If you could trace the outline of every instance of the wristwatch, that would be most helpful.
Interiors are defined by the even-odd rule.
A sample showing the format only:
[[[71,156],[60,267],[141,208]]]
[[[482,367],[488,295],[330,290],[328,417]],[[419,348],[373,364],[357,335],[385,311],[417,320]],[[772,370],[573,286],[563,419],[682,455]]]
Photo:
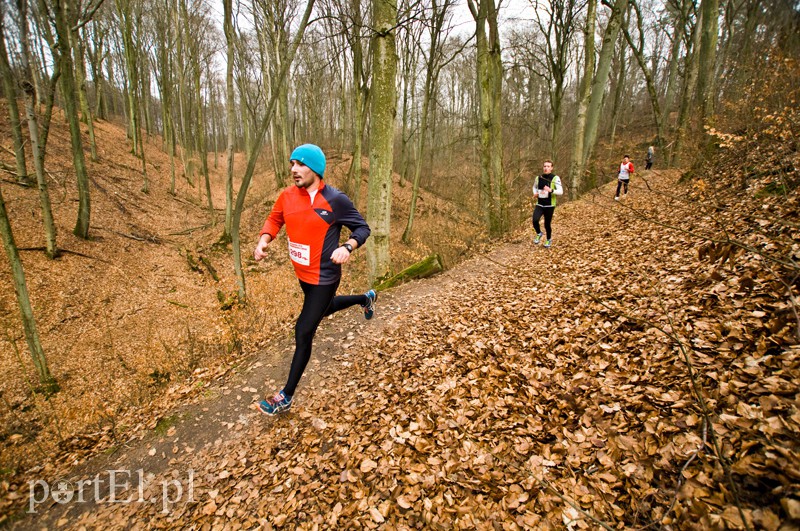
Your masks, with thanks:
[[[341,246],[343,247],[350,253],[354,252],[353,251],[353,248],[351,244],[347,243],[345,243]]]

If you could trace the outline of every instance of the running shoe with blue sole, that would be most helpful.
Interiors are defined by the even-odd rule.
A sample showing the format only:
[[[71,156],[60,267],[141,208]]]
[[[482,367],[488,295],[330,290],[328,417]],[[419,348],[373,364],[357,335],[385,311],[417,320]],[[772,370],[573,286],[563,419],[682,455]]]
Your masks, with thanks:
[[[288,410],[291,406],[293,398],[286,395],[282,389],[272,397],[259,402],[258,406],[260,411],[265,414],[272,416]]]
[[[373,317],[375,309],[375,303],[377,299],[377,295],[376,291],[371,289],[364,294],[367,299],[367,304],[361,306],[364,310],[364,315],[367,320],[369,320]]]

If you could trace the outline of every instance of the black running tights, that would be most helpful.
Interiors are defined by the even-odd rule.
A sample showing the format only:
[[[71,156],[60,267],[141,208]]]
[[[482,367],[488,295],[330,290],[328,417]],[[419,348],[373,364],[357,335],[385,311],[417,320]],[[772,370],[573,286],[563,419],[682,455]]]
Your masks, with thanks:
[[[544,223],[547,240],[551,239],[552,234],[551,225],[555,207],[543,207],[539,205],[536,205],[533,215],[533,226],[537,234],[541,234],[540,223],[541,216],[544,216]]]
[[[299,281],[304,294],[304,301],[302,309],[295,326],[296,347],[287,382],[283,390],[286,395],[293,396],[296,388],[311,356],[313,338],[320,323],[323,318],[338,311],[358,304],[363,305],[367,303],[365,295],[341,296],[336,296],[336,291],[340,282],[328,285],[315,285]]]
[[[627,194],[628,192],[628,180],[624,180],[620,179],[619,178],[618,183],[616,190],[615,197],[619,197],[621,189],[624,183],[624,193]]]

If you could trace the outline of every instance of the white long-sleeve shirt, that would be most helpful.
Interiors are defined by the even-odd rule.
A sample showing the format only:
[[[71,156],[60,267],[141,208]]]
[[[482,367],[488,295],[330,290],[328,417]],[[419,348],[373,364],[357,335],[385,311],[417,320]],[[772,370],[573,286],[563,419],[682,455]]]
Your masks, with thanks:
[[[556,196],[563,195],[563,190],[559,176],[551,174],[543,174],[534,179],[533,193],[537,200],[537,204],[543,207],[556,207]],[[545,185],[551,189],[551,193],[544,190]]]
[[[630,180],[630,174],[634,172],[634,168],[631,162],[626,163],[622,162],[620,166],[618,177],[618,179],[623,180]]]

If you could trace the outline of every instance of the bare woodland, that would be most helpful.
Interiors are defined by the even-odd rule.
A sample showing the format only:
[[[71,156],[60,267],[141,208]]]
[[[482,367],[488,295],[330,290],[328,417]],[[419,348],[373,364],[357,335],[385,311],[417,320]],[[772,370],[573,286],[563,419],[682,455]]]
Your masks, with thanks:
[[[217,526],[229,520],[243,527],[796,529],[800,525],[800,343],[797,136],[800,126],[800,5],[792,0],[0,0],[0,76],[3,90],[0,225],[6,258],[0,303],[5,383],[1,387],[0,524],[18,522],[34,474],[69,474],[68,466],[155,428],[168,407],[208,398],[199,391],[289,329],[299,303],[290,273],[277,255],[260,268],[250,258],[254,236],[281,187],[287,186],[288,153],[306,141],[321,145],[329,159],[330,181],[353,199],[373,231],[342,286],[364,290],[412,264],[441,254],[448,269],[479,255],[498,270],[485,278],[473,269],[459,286],[428,293],[430,323],[417,312],[382,328],[377,348],[365,341],[326,358],[321,373],[359,397],[352,407],[310,402],[334,400],[332,388],[311,396],[296,424],[275,424],[275,436],[296,441],[292,448],[243,446],[252,453],[228,460],[218,446],[202,454],[214,464],[200,484],[214,495],[182,508],[164,525]],[[557,214],[553,258],[532,257],[528,246],[531,180],[553,159],[570,201]],[[607,187],[624,153],[635,161],[633,202],[613,204]],[[550,287],[543,290],[556,309],[540,309],[541,298],[521,296],[534,278]],[[352,382],[330,367],[357,351]],[[106,516],[122,527],[138,517],[135,506]],[[569,240],[559,258],[559,215],[563,209]],[[642,172],[645,150],[655,147],[655,172]],[[248,428],[249,440],[271,436],[269,425]],[[539,334],[542,318],[556,324],[546,338]],[[257,501],[243,485],[262,489]],[[351,335],[331,336],[351,347]],[[79,517],[69,525],[99,525]]]

